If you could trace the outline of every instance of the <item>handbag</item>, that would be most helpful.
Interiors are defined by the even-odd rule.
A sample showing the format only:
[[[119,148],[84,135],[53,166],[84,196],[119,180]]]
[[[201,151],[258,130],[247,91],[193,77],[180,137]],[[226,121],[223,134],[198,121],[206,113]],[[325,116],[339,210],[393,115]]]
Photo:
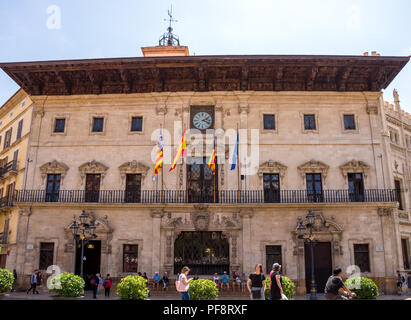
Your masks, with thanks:
[[[285,294],[281,294],[281,300],[288,300],[287,296]]]

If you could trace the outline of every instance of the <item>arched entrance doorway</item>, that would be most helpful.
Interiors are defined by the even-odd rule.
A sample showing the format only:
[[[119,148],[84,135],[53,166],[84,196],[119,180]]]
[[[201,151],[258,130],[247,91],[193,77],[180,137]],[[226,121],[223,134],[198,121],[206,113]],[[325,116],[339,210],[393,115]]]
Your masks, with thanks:
[[[229,272],[229,268],[230,264],[229,259],[229,242],[222,232],[213,231],[182,231],[175,241],[174,246],[174,273],[178,274],[183,266],[188,266],[191,270],[190,274],[211,275],[215,273],[221,274],[225,271]]]

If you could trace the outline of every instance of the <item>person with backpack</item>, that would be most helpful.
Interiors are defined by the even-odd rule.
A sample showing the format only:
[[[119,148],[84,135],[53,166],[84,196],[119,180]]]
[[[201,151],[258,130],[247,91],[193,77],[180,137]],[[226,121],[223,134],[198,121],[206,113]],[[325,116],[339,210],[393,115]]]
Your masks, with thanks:
[[[96,299],[97,297],[98,288],[99,282],[99,276],[98,278],[97,274],[93,274],[92,279],[91,277],[90,283],[92,287],[93,294],[93,298]]]
[[[253,300],[265,300],[265,291],[266,285],[265,276],[263,273],[262,265],[258,263],[255,267],[255,272],[249,275],[249,278],[247,282],[247,287],[250,293],[250,298]]]
[[[273,263],[272,270],[270,274],[270,293],[269,300],[282,300],[283,298],[283,294],[282,281],[281,283],[282,278],[280,273],[281,267],[281,265],[277,263]]]
[[[176,281],[176,287],[177,291],[181,294],[182,300],[190,300],[189,289],[190,282],[194,279],[189,279],[187,278],[190,270],[187,266],[184,266],[181,271],[181,273],[179,276],[178,281]]]
[[[30,285],[31,285],[29,289],[27,290],[27,294],[29,294],[32,289],[33,293],[34,294],[39,292],[36,290],[37,282],[37,270],[35,270],[32,274],[30,278]]]
[[[103,283],[103,286],[105,290],[105,297],[110,297],[110,290],[112,286],[112,281],[110,275],[111,274],[107,274],[107,275]]]

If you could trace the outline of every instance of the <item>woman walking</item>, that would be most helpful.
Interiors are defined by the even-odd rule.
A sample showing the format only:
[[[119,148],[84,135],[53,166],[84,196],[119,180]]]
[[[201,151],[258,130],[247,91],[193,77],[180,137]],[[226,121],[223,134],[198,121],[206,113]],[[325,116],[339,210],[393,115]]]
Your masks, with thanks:
[[[103,286],[105,290],[105,297],[110,297],[110,290],[112,286],[112,281],[110,275],[111,274],[107,274],[107,276],[103,283]]]
[[[250,298],[253,300],[265,300],[265,289],[266,285],[265,276],[263,273],[262,266],[261,264],[257,264],[255,267],[255,273],[250,274],[249,278],[247,282],[247,287],[250,293]]]
[[[181,273],[179,276],[176,287],[178,292],[180,292],[180,294],[182,298],[182,300],[190,300],[189,289],[190,281],[191,283],[192,279],[187,279],[190,269],[186,266],[182,268]]]
[[[282,300],[283,290],[281,280],[280,269],[281,271],[281,265],[277,263],[273,263],[273,269],[270,274],[270,295],[269,300]]]

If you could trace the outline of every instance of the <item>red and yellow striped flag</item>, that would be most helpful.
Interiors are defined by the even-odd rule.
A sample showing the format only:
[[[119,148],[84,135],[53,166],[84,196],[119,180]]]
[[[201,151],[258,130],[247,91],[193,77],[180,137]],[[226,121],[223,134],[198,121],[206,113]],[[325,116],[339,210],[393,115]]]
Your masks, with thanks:
[[[162,131],[160,128],[160,134],[157,148],[156,161],[155,159],[154,175],[155,175],[159,174],[162,168],[163,164],[163,144],[162,139],[163,141],[162,135]]]
[[[177,149],[174,156],[173,162],[169,171],[169,172],[173,170],[176,166],[177,163],[180,156],[180,155],[185,156],[186,154],[186,137],[185,135],[186,131],[184,130],[181,141],[178,148]]]
[[[215,174],[215,160],[216,156],[215,147],[215,138],[214,136],[213,149],[210,156],[208,163],[208,167],[212,170],[214,176]]]

